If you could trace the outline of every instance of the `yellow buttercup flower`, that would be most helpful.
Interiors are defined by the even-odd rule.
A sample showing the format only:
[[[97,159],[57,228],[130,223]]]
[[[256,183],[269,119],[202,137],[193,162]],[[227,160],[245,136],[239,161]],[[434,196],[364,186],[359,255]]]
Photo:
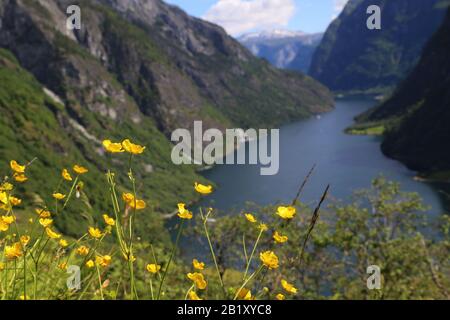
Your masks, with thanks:
[[[256,223],[257,221],[256,219],[252,214],[248,213],[246,214],[245,215],[245,216],[248,221],[252,223]]]
[[[25,174],[14,173],[13,177],[16,182],[23,183],[27,181],[28,179],[25,175]]]
[[[18,162],[14,160],[12,160],[11,159],[10,164],[11,169],[17,173],[25,173],[26,166],[18,164]]]
[[[187,277],[194,282],[195,285],[198,289],[203,290],[207,287],[207,282],[204,278],[203,274],[195,272],[196,273],[188,273]]]
[[[279,300],[285,300],[285,296],[282,294],[280,293],[276,295],[276,299]]]
[[[9,191],[13,190],[14,186],[11,183],[5,182],[4,183],[0,185],[0,191]]]
[[[247,288],[242,288],[237,295],[238,299],[243,300],[253,300],[253,298],[250,290],[246,289]]]
[[[76,250],[77,254],[78,254],[82,256],[87,256],[89,253],[90,249],[88,247],[84,246],[81,246]]]
[[[59,242],[59,245],[64,248],[68,247],[69,244],[68,244],[67,240],[63,239],[62,238]]]
[[[39,218],[39,223],[45,228],[49,227],[53,222],[53,220],[48,218],[41,218],[40,220]]]
[[[122,196],[123,199],[128,205],[130,207],[137,210],[141,210],[146,208],[146,204],[145,201],[135,199],[134,195],[130,193],[124,193]]]
[[[8,202],[8,194],[7,196],[6,192],[0,192],[0,203],[7,204]]]
[[[43,209],[36,208],[38,209],[35,209],[36,214],[38,214],[40,218],[47,218],[51,217],[51,213],[47,210]]]
[[[90,260],[86,262],[86,266],[89,268],[93,268],[95,265],[94,261],[92,260]]]
[[[110,140],[104,140],[103,143],[105,150],[111,153],[122,153],[126,151],[123,148],[121,143],[114,143]]]
[[[279,267],[279,262],[278,258],[274,252],[272,251],[266,251],[261,253],[260,254],[260,259],[265,266],[270,269],[275,269]]]
[[[273,236],[274,241],[278,243],[284,243],[288,241],[288,237],[286,236],[281,235],[281,234],[277,232],[279,231],[275,231],[274,235]]]
[[[277,210],[277,215],[286,220],[289,220],[294,218],[296,214],[296,208],[291,206],[286,207],[284,206],[279,206]]]
[[[192,219],[193,215],[189,210],[185,209],[185,204],[183,203],[179,203],[178,206],[178,216],[182,219]]]
[[[189,300],[202,300],[201,297],[200,299],[196,292],[191,290],[188,295],[189,296]]]
[[[161,268],[161,266],[156,264],[147,264],[146,268],[148,272],[153,273],[151,274],[155,274],[159,272]]]
[[[297,293],[297,289],[291,284],[287,282],[287,281],[283,279],[284,280],[281,280],[282,287],[286,290],[286,292],[293,294]]]
[[[67,181],[71,181],[73,180],[70,174],[67,169],[63,169],[61,173],[62,178]]]
[[[108,267],[111,262],[112,258],[112,257],[108,255],[102,256],[97,255],[95,259],[96,264],[102,267]]]
[[[27,244],[30,242],[31,238],[30,236],[24,235],[20,237],[20,241],[23,246],[29,245]]]
[[[259,225],[259,230],[260,228],[261,232],[264,232],[268,230],[268,226],[266,224],[262,223]]]
[[[131,193],[123,193],[122,198],[126,203],[128,203],[132,201],[134,201],[134,195]]]
[[[50,227],[47,227],[45,230],[48,237],[52,239],[57,239],[61,238],[61,235],[52,230]]]
[[[92,237],[96,239],[97,239],[101,238],[103,234],[102,233],[98,228],[90,227],[89,226],[88,232],[91,236]]]
[[[9,225],[10,225],[16,220],[15,217],[16,216],[11,215],[9,216],[2,216],[1,219],[3,222]]]
[[[63,200],[66,196],[66,195],[59,193],[55,193],[54,192],[53,197],[58,200]]]
[[[142,154],[146,148],[146,147],[141,146],[133,143],[128,139],[127,139],[123,141],[122,144],[123,149],[127,152],[135,155]]]
[[[115,224],[115,220],[107,215],[108,214],[103,214],[103,218],[106,224],[110,226],[114,226]]]
[[[86,174],[88,171],[88,169],[82,166],[78,165],[74,165],[73,167],[73,171],[79,175]]]
[[[205,263],[201,262],[200,263],[197,259],[193,259],[192,263],[194,268],[198,270],[204,270],[205,266]]]
[[[194,187],[197,192],[204,195],[207,195],[213,192],[213,187],[210,185],[205,185],[195,182]]]
[[[64,271],[67,270],[67,263],[65,262],[58,264],[58,268]]]
[[[0,221],[0,232],[5,232],[9,230],[9,224],[5,223],[1,218]]]
[[[5,246],[4,253],[6,258],[10,260],[13,260],[18,258],[22,256],[23,254],[22,248],[22,244],[19,242],[17,242],[10,246]]]
[[[20,205],[22,202],[22,200],[18,198],[12,196],[11,195],[9,199],[11,204],[11,205],[16,206]]]

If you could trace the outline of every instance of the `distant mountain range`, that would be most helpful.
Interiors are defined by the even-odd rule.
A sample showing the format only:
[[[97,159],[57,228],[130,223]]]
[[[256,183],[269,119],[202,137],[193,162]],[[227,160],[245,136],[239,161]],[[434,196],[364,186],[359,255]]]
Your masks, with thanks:
[[[278,68],[294,70],[300,71],[306,73],[310,66],[313,54],[323,37],[323,33],[312,34],[308,34],[301,32],[296,32],[284,30],[274,30],[255,33],[249,33],[241,36],[237,39],[250,50],[254,55],[265,59]]]
[[[424,46],[440,26],[444,18],[449,0],[350,0],[340,15],[328,28],[320,45],[317,49],[312,60],[309,74],[326,85],[334,91],[360,93],[377,93],[392,89],[409,74],[419,60]],[[369,30],[366,26],[368,15],[365,10],[371,5],[379,5],[382,11],[381,18],[382,30]]]

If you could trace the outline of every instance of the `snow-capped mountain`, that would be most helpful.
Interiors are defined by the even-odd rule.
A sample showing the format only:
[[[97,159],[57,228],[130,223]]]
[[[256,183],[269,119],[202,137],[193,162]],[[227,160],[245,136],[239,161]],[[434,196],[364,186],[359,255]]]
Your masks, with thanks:
[[[323,36],[321,33],[313,34],[308,34],[300,31],[278,30],[265,31],[245,34],[237,39],[244,45],[256,56],[267,59],[270,63],[279,68],[301,71],[306,73],[310,66],[312,57]]]

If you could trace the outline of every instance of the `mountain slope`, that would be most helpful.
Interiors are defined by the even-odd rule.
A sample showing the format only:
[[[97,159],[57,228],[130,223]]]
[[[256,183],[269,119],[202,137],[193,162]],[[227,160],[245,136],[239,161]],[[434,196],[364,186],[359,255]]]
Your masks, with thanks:
[[[178,201],[171,196],[175,194],[182,199],[195,199],[191,187],[179,188],[180,185],[190,186],[195,179],[200,179],[195,174],[193,168],[173,166],[170,160],[170,145],[149,118],[142,116],[139,126],[124,116],[120,122],[91,113],[84,118],[82,127],[72,118],[72,107],[61,104],[55,96],[39,84],[33,76],[21,68],[11,53],[0,48],[0,155],[0,171],[3,175],[9,171],[9,159],[15,159],[24,164],[36,157],[28,172],[29,181],[20,186],[20,193],[26,206],[47,204],[52,209],[54,201],[51,196],[60,182],[60,173],[63,168],[71,168],[75,163],[86,166],[90,172],[82,178],[87,198],[73,199],[65,212],[56,218],[57,227],[69,235],[78,235],[86,230],[80,227],[83,223],[81,218],[88,214],[101,220],[101,213],[110,211],[110,202],[104,174],[107,168],[113,168],[122,186],[129,186],[126,176],[128,158],[124,156],[110,157],[102,151],[100,140],[107,137],[115,139],[127,137],[136,137],[147,145],[148,151],[136,160],[134,168],[139,180],[138,192],[147,200],[153,211],[162,211],[171,210]],[[139,226],[141,232],[148,232],[150,227],[162,222],[160,216],[156,215]],[[129,105],[129,113],[140,114],[137,106]],[[68,194],[70,184],[63,184],[59,191]],[[148,171],[153,165],[152,172]]]
[[[328,90],[308,77],[301,75],[295,75],[275,69],[264,61],[257,59],[233,38],[229,37],[223,29],[210,23],[189,16],[181,10],[157,0],[146,1],[116,0],[100,0],[111,7],[130,23],[140,28],[164,53],[168,58],[182,73],[191,79],[201,94],[209,103],[209,110],[218,111],[237,125],[247,127],[275,126],[285,122],[304,117],[313,113],[328,111],[333,106]]]
[[[381,92],[396,85],[400,80],[405,78],[419,60],[423,47],[440,25],[445,15],[445,9],[450,1],[444,0],[398,0],[394,1],[384,0],[350,0],[342,13],[329,27],[313,58],[309,74],[323,83],[333,90],[342,92],[355,91],[366,91]],[[365,13],[369,5],[380,5],[382,12],[382,30],[369,30],[366,26],[366,21],[369,16]]]
[[[426,47],[422,58],[417,66],[410,75],[399,87],[392,97],[379,107],[370,112],[363,120],[391,122],[391,129],[388,133],[382,145],[383,151],[388,155],[405,163],[411,168],[424,172],[450,171],[450,152],[447,147],[450,140],[450,84],[450,10],[449,10],[444,24]]]
[[[252,56],[250,52],[225,34],[221,28],[190,17],[180,10],[159,1],[125,1],[5,0],[0,2],[0,47],[2,51],[0,91],[1,97],[0,172],[7,174],[9,160],[15,159],[22,163],[38,158],[30,170],[30,182],[23,185],[23,191],[30,202],[37,198],[49,203],[62,168],[78,163],[89,167],[85,190],[89,197],[89,209],[98,218],[109,208],[104,173],[108,167],[117,170],[119,181],[127,185],[127,160],[123,157],[110,157],[103,152],[101,141],[107,138],[114,140],[129,138],[148,147],[146,153],[137,159],[134,168],[139,180],[138,193],[148,201],[152,212],[171,212],[179,201],[190,202],[198,198],[192,187],[194,181],[203,179],[196,174],[194,166],[175,166],[171,160],[171,143],[166,138],[174,128],[191,127],[194,120],[204,120],[204,127],[220,128],[253,125],[259,127],[274,125],[331,109],[332,101],[329,91],[311,78],[283,72]],[[80,212],[75,212],[68,208],[69,212],[57,218],[57,227],[69,234],[80,232],[79,224]],[[79,4],[82,10],[82,30],[74,32],[66,29],[66,9],[69,4]],[[144,230],[154,223],[161,223],[159,215],[138,226]]]
[[[300,71],[304,73],[308,72],[311,62],[313,54],[322,39],[323,34],[307,34],[300,32],[289,32],[278,30],[270,32],[254,33],[241,36],[237,39],[250,50],[254,55],[265,59],[278,68]]]

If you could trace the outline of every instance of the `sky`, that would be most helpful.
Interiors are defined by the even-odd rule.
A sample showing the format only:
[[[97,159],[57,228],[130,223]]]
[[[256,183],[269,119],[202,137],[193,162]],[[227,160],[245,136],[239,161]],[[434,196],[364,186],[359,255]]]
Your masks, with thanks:
[[[342,10],[348,0],[164,0],[167,2],[178,6],[191,15],[213,22],[222,26],[230,34],[234,36],[238,36],[244,33],[277,29],[282,29],[312,33],[325,31],[330,23]]]

